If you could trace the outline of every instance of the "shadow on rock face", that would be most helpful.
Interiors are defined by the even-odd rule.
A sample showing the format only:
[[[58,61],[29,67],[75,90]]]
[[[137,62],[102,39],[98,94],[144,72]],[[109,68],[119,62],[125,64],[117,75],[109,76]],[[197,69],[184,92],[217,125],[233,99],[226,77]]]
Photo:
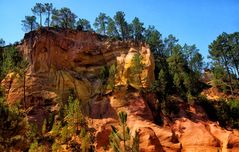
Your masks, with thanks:
[[[111,106],[110,101],[107,97],[105,98],[101,99],[103,100],[94,101],[91,103],[89,103],[89,117],[93,119],[112,118],[118,119],[116,118],[118,118],[117,113],[113,107]]]

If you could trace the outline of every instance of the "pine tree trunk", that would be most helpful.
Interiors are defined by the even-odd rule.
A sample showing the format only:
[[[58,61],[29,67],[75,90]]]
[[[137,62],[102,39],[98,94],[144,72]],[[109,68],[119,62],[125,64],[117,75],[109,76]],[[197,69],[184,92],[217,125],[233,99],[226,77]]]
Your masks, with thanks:
[[[25,83],[25,76],[26,72],[24,71],[23,77],[23,81],[24,85],[23,83],[24,95],[24,102],[23,100],[24,104],[24,108],[26,109],[26,96]]]
[[[232,54],[233,62],[233,63],[237,72],[237,77],[239,77],[239,68],[235,61],[236,60],[234,56]]]
[[[48,12],[48,29],[50,25],[50,12]]]
[[[232,95],[234,95],[233,90],[232,84],[232,80],[230,72],[228,67],[227,62],[225,63],[227,72],[229,77],[230,89]]]
[[[30,31],[34,30],[33,29],[33,23],[31,23],[30,27]]]
[[[42,25],[42,16],[40,12],[40,28]]]
[[[123,124],[123,143],[124,149],[123,147],[123,152],[126,152],[126,140],[125,135],[126,137],[125,133],[126,135],[125,131],[126,132],[125,128],[125,124]]]

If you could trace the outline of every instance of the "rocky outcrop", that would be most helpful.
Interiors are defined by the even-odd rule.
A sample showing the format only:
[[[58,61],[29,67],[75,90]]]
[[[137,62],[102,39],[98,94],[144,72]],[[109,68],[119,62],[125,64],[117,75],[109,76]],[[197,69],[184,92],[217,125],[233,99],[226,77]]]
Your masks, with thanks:
[[[238,149],[239,151],[239,135],[237,130],[237,133],[231,133],[228,137],[228,143],[227,147],[230,148]]]
[[[152,128],[146,127],[148,128],[143,128],[139,129],[140,143],[140,151],[143,152],[162,152],[164,151],[162,147],[158,138],[155,133]]]
[[[204,123],[197,122],[193,122],[187,119],[183,119],[175,121],[175,123],[173,127],[173,130],[178,138],[183,147],[198,146],[207,146],[220,147],[220,141],[211,134],[207,127]]]
[[[111,41],[111,40],[94,33],[90,32],[67,30],[58,31],[50,29],[40,29],[40,30],[28,33],[25,37],[22,44],[17,47],[24,54],[25,58],[29,61],[30,65],[26,71],[25,76],[25,104],[32,103],[34,98],[41,97],[45,100],[57,101],[66,99],[68,95],[69,89],[74,89],[79,98],[83,101],[87,101],[91,99],[102,91],[102,83],[100,74],[103,68],[108,68],[113,64],[115,64],[116,68],[115,80],[114,81],[115,86],[126,86],[130,85],[135,88],[144,87],[144,88],[149,87],[154,77],[154,62],[152,54],[146,44],[137,44],[129,41],[125,42],[121,41]],[[6,90],[8,103],[13,103],[17,101],[23,101],[23,78],[21,79],[9,75],[3,80],[2,84]],[[142,56],[142,62],[144,67],[140,74],[140,83],[135,83],[130,80],[132,64],[132,59],[137,52]]]

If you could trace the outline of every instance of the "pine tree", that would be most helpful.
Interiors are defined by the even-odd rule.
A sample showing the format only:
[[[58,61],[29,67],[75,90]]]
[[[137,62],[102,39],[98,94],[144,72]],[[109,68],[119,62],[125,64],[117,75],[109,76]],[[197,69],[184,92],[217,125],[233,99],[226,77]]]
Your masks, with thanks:
[[[133,138],[133,142],[131,144],[131,133],[129,127],[128,128],[126,121],[127,123],[127,113],[123,112],[119,112],[120,130],[117,130],[116,127],[112,126],[112,131],[109,138],[111,147],[114,151],[115,152],[126,152],[128,151],[139,152],[139,132],[137,132],[136,130],[135,135]],[[123,142],[123,147],[121,146],[121,142]]]
[[[65,120],[67,123],[70,129],[71,134],[76,134],[76,131],[80,128],[78,128],[82,121],[83,121],[82,114],[80,108],[80,104],[79,100],[75,99],[74,100],[72,96],[69,96],[68,103],[67,107],[66,105],[66,110],[67,114],[65,118]]]
[[[132,76],[130,81],[134,83],[132,84],[136,84],[138,86],[142,88],[143,86],[142,81],[143,81],[141,77],[141,74],[144,68],[144,64],[142,62],[143,57],[142,57],[140,53],[136,53],[133,58],[132,61],[132,67],[128,70],[130,70],[130,75]]]
[[[89,21],[85,19],[81,18],[80,17],[76,24],[78,30],[89,31],[93,31],[93,29],[92,29]]]
[[[53,7],[52,3],[46,3],[44,4],[45,10],[45,12],[47,16],[45,22],[46,25],[47,23],[47,27],[50,27],[51,20],[50,20],[53,9]]]
[[[5,42],[1,37],[0,39],[0,47],[1,47],[5,46]]]
[[[42,125],[42,134],[44,135],[46,133],[47,129],[46,126],[47,128],[47,122],[45,118]]]
[[[73,29],[75,28],[75,24],[77,16],[68,8],[66,7],[64,7],[60,9],[59,10],[55,9],[52,10],[52,19],[51,24],[52,26],[56,26],[67,29],[68,28]]]
[[[125,40],[127,39],[127,35],[129,35],[128,30],[128,25],[125,19],[125,15],[124,12],[120,11],[118,11],[114,17],[115,22],[117,29],[118,30],[120,34],[122,39]]]
[[[46,10],[45,9],[44,4],[39,3],[35,3],[37,4],[32,8],[32,11],[35,15],[39,16],[40,23],[39,24],[41,27],[42,25],[42,14],[45,13]]]
[[[177,46],[175,45],[177,45],[179,40],[174,36],[171,34],[169,35],[168,36],[168,37],[164,39],[164,50],[163,48],[164,55],[168,57],[172,55],[173,51],[173,48]]]
[[[34,16],[25,16],[25,20],[20,21],[22,22],[23,30],[27,32],[32,31],[36,29],[37,29],[38,25],[36,21],[36,17]]]
[[[119,34],[116,27],[115,22],[112,18],[108,17],[108,25],[106,29],[107,29],[107,35],[111,38],[119,38]]]
[[[105,35],[106,33],[106,29],[108,22],[108,18],[105,13],[100,13],[98,17],[95,19],[94,26],[95,27],[97,32],[100,34],[101,34]]]
[[[112,90],[116,89],[115,88],[115,79],[116,69],[116,65],[114,64],[112,64],[109,69],[109,74],[107,89]]]
[[[145,25],[141,22],[140,22],[139,18],[135,17],[132,22],[132,24],[133,36],[135,41],[142,41],[143,39],[143,35],[144,29],[143,25]]]
[[[163,54],[163,41],[161,40],[161,36],[162,36],[160,32],[157,30],[156,30],[154,26],[150,26],[145,30],[144,34],[145,40],[149,45],[150,49],[153,53],[155,57],[155,59],[156,59],[162,56]]]

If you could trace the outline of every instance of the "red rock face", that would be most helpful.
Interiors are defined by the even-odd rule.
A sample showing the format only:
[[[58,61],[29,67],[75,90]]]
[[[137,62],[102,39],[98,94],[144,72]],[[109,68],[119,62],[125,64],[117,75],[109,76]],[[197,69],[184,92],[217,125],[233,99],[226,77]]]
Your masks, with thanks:
[[[193,122],[187,119],[182,119],[176,121],[173,127],[174,129],[174,131],[179,140],[182,145],[182,147],[199,146],[205,146],[220,147],[220,141],[212,135],[210,131],[208,130],[207,125],[202,122]]]
[[[237,149],[235,148],[239,149],[239,136],[234,134],[230,134],[228,137],[228,143],[227,147],[230,148],[234,148]]]
[[[162,147],[158,138],[155,133],[151,128],[147,127],[148,128],[143,128],[139,129],[140,143],[140,151],[143,152],[162,152],[164,151]]]
[[[25,89],[26,101],[24,102],[35,102],[33,101],[27,101],[34,96],[38,96],[48,100],[63,100],[67,99],[69,89],[74,89],[81,100],[88,100],[93,96],[97,95],[102,87],[100,76],[100,72],[102,68],[114,64],[116,65],[115,85],[125,86],[130,85],[137,88],[139,86],[128,80],[130,77],[129,69],[132,65],[131,61],[135,53],[140,53],[143,58],[142,61],[144,64],[144,69],[140,75],[142,78],[140,84],[144,87],[149,87],[154,78],[154,63],[152,54],[146,44],[137,44],[129,41],[125,42],[121,41],[112,41],[97,34],[90,32],[67,30],[58,31],[49,29],[40,29],[40,30],[28,33],[22,43],[18,48],[29,62],[29,66],[25,75],[25,88],[23,87],[23,80],[14,77],[8,78],[8,75],[1,85],[6,86],[8,96],[7,101],[10,103],[23,100],[23,90]]]

